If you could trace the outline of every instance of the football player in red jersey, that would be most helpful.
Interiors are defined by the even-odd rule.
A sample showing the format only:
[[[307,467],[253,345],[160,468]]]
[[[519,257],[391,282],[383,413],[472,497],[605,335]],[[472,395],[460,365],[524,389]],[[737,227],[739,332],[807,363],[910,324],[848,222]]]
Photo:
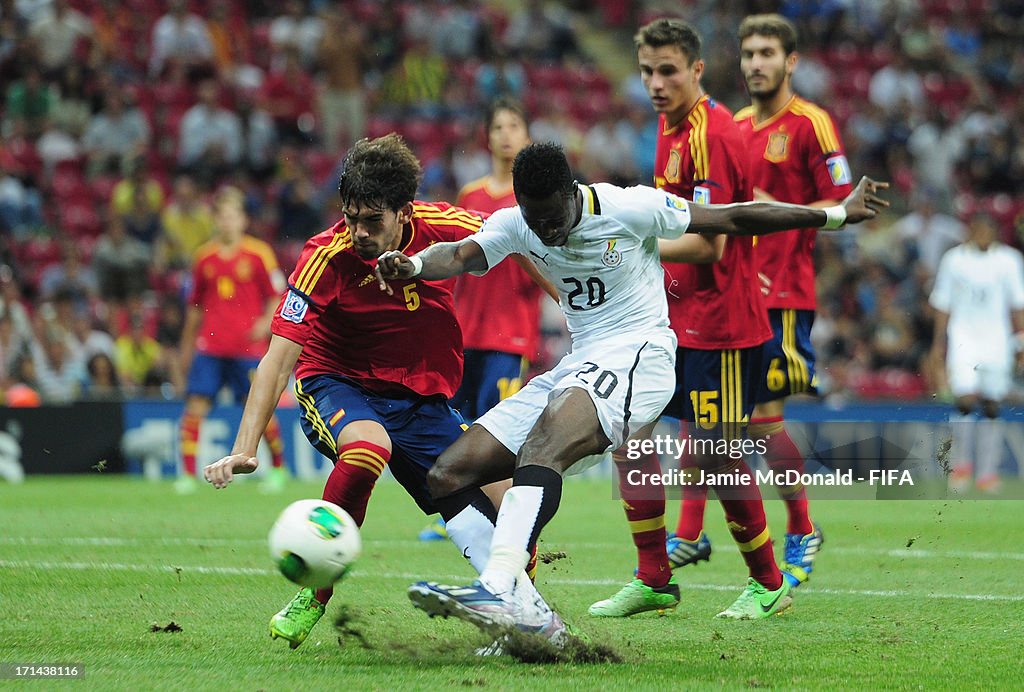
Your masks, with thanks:
[[[463,275],[456,278],[455,305],[463,335],[465,363],[462,383],[452,403],[468,421],[472,421],[521,388],[530,361],[537,355],[540,333],[540,300],[544,289],[557,301],[555,290],[542,276],[528,274],[520,264],[509,262],[500,265],[483,277]],[[464,185],[454,204],[465,208],[490,213],[502,208],[517,206],[512,187],[512,164],[518,152],[530,142],[527,116],[522,104],[503,96],[488,107],[485,124],[493,170],[489,175]],[[443,519],[438,519],[419,533],[420,540],[437,540],[446,537]],[[512,481],[501,481],[483,488],[496,507]],[[496,301],[500,301],[500,309],[495,309]]]
[[[731,441],[738,439],[753,408],[753,396],[760,369],[761,345],[773,336],[758,278],[753,237],[706,236],[706,246],[695,252],[691,244],[680,248],[675,241],[661,241],[671,326],[677,335],[676,392],[664,414],[682,420],[681,437]],[[658,19],[641,28],[635,38],[642,79],[660,120],[655,163],[655,185],[701,205],[751,201],[752,195],[743,141],[730,111],[705,93],[700,83],[704,68],[699,34],[688,23],[674,19]],[[655,473],[660,460],[653,454],[632,462],[617,454],[615,459],[627,515],[640,561],[636,579],[610,598],[592,605],[590,614],[602,617],[622,617],[676,606],[678,590],[669,568],[681,555],[695,559],[710,551],[699,523],[693,532],[684,510],[679,531],[667,535],[669,559],[665,555],[664,496],[652,497],[650,488],[632,488],[626,480],[632,470]],[[789,607],[789,587],[776,564],[760,492],[756,485],[737,483],[717,489],[731,532],[747,564],[750,577],[746,591],[718,617],[741,619],[765,617]],[[693,474],[698,469],[739,478],[750,471],[745,461],[724,455],[690,453],[679,459],[683,469]],[[694,493],[706,494],[706,485],[683,485],[683,499]]]
[[[444,203],[426,203],[413,200],[423,171],[418,161],[399,136],[392,134],[373,140],[359,140],[347,154],[339,186],[344,218],[307,241],[272,320],[270,344],[256,371],[232,453],[205,468],[205,478],[217,488],[226,487],[236,473],[251,473],[259,466],[255,454],[258,439],[294,369],[296,396],[303,411],[302,427],[313,447],[335,462],[322,497],[342,507],[362,526],[372,489],[386,465],[427,515],[436,511],[426,485],[426,474],[438,457],[466,428],[460,415],[448,404],[462,377],[462,338],[453,303],[451,281],[408,280],[395,283],[393,293],[380,292],[374,273],[378,255],[395,249],[413,254],[434,244],[460,240],[480,230],[483,215]],[[270,621],[271,634],[299,646],[323,614],[332,588],[302,590]],[[530,601],[535,593],[529,579],[524,579],[516,595]],[[449,537],[463,551],[468,537],[453,531]]]
[[[180,442],[184,473],[176,483],[177,491],[185,493],[195,490],[196,458],[201,423],[209,413],[214,399],[223,387],[229,387],[237,403],[245,400],[251,377],[270,337],[270,320],[284,286],[284,279],[272,249],[268,244],[244,233],[248,223],[242,191],[226,186],[216,194],[214,201],[216,237],[197,250],[192,273],[192,286],[181,342],[182,372],[188,372],[185,407],[180,426]],[[286,475],[283,463],[283,442],[276,417],[271,416],[264,431],[273,458],[265,489],[278,490]]]
[[[752,103],[735,115],[745,140],[755,199],[786,202],[824,208],[835,204],[851,193],[853,178],[836,128],[828,112],[794,94],[791,81],[798,62],[796,29],[788,19],[776,14],[747,16],[739,26],[740,65]],[[816,306],[813,250],[817,229],[799,229],[762,238],[757,246],[760,270],[771,284],[766,300],[774,335],[764,348],[760,382],[749,430],[750,437],[764,441],[765,459],[773,471],[803,470],[803,457],[783,426],[784,399],[793,394],[816,394],[815,354],[810,338]],[[822,540],[822,532],[809,518],[806,490],[801,485],[778,488],[787,506],[788,517],[782,572],[793,588],[807,580]]]

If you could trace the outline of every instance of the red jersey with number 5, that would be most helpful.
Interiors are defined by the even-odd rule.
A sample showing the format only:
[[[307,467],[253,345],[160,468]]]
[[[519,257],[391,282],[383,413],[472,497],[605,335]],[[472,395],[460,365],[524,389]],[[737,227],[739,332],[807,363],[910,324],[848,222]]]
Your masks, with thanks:
[[[755,123],[753,107],[744,108],[735,115],[746,144],[752,186],[763,190],[780,202],[808,204],[822,200],[843,200],[852,190],[852,175],[834,124],[827,111],[794,95],[779,113],[761,123]],[[767,302],[768,308],[815,309],[816,299],[813,251],[817,230],[811,227],[759,237],[758,254],[760,269],[772,282]]]
[[[517,354],[530,359],[535,358],[539,342],[540,302],[542,290],[516,262],[505,261],[490,269],[485,276],[460,275],[457,279],[455,294],[455,306],[463,334],[464,348]],[[502,208],[517,206],[513,191],[495,194],[488,185],[489,177],[469,183],[460,192],[455,204],[465,208],[490,213]]]
[[[758,279],[754,239],[750,237],[731,237],[726,242],[724,254],[719,262],[704,265],[675,263],[664,263],[670,322],[681,347],[706,350],[737,349],[759,345],[771,338],[772,332]],[[699,204],[721,204],[750,201],[752,197],[741,136],[730,111],[705,95],[697,103],[686,118],[673,127],[668,126],[664,115],[660,115],[655,164],[655,185]]]
[[[461,382],[463,362],[461,333],[455,314],[452,296],[453,281],[425,281],[417,278],[389,283],[394,295],[381,291],[374,274],[377,259],[365,261],[354,251],[350,234],[343,220],[307,241],[272,322],[272,332],[304,346],[295,368],[296,378],[325,374],[343,376],[370,391],[385,394],[411,391],[424,396],[439,394],[451,398]],[[410,256],[435,243],[457,241],[477,232],[483,223],[482,215],[443,203],[415,202],[412,219],[405,229],[399,249]]]
[[[258,358],[265,352],[267,344],[266,339],[254,340],[250,336],[256,322],[265,315],[269,301],[278,295],[283,287],[283,282],[273,250],[267,243],[249,236],[244,236],[237,251],[229,255],[223,254],[221,244],[216,241],[207,242],[197,250],[193,270],[193,281],[188,303],[202,309],[203,315],[197,334],[196,345],[197,352],[217,357],[232,358]]]

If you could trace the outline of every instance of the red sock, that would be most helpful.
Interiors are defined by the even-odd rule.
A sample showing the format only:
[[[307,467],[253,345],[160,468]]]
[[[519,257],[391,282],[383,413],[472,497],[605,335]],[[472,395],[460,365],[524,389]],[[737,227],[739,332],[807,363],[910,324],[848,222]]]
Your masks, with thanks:
[[[203,418],[186,413],[182,416],[180,428],[180,443],[183,468],[186,475],[196,477],[196,461],[200,427]]]
[[[756,426],[768,428],[759,436],[765,446],[765,460],[772,471],[781,472],[792,470],[802,473],[804,468],[804,460],[799,450],[783,426],[782,418],[760,419],[751,422],[752,427]],[[788,517],[787,532],[803,535],[809,534],[814,530],[809,515],[809,510],[806,489],[801,483],[791,486],[777,486],[779,494],[786,504]]]
[[[679,538],[689,541],[697,541],[703,530],[704,517],[708,490],[706,485],[682,485],[682,500],[676,533]],[[680,469],[683,473],[698,478],[699,474],[697,461],[686,448],[680,457]],[[687,423],[683,422],[680,427],[680,440],[688,439]]]
[[[338,505],[349,513],[358,526],[362,526],[365,517],[367,504],[375,484],[390,458],[391,451],[367,441],[358,441],[342,446],[339,450],[338,459],[325,485],[322,498]],[[333,593],[333,587],[327,587],[316,591],[316,600],[325,605]]]
[[[284,446],[279,423],[276,416],[272,416],[264,432],[264,436],[266,440],[272,456],[272,468],[283,468],[284,464],[284,455],[283,457]]]
[[[642,474],[661,474],[661,469],[658,457],[653,454],[631,461],[617,451],[612,457],[619,475],[619,486],[624,507],[638,556],[638,568],[637,577],[645,584],[655,588],[664,587],[672,576],[665,547],[666,535],[664,518],[666,502],[663,485],[642,482],[638,476]]]
[[[725,513],[728,526],[748,567],[749,575],[770,591],[777,589],[782,585],[782,576],[776,564],[760,490],[757,484],[752,482],[718,487],[718,494]],[[719,472],[736,472],[753,478],[753,473],[744,460],[727,460],[717,466]]]

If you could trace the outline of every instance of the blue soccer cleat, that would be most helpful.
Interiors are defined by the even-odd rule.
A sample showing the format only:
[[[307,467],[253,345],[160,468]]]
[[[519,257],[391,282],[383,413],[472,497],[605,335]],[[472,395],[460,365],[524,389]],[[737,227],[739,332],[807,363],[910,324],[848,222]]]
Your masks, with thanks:
[[[785,538],[784,561],[780,566],[784,579],[794,588],[807,581],[813,569],[813,562],[823,543],[823,533],[818,525],[813,524],[813,530],[809,535],[786,533]]]
[[[418,540],[423,542],[440,541],[446,540],[447,536],[445,521],[439,516],[421,531],[418,535]]]
[[[453,616],[471,623],[486,632],[493,633],[504,628],[517,626],[521,616],[518,608],[485,588],[480,581],[474,581],[471,585],[454,586],[422,581],[409,586],[408,595],[414,606],[422,610],[432,617],[440,616],[445,618]]]
[[[712,550],[710,541],[703,530],[696,541],[689,541],[680,538],[673,533],[668,534],[666,542],[666,550],[668,554],[669,563],[672,569],[676,569],[692,564],[697,564],[700,560],[709,561]]]

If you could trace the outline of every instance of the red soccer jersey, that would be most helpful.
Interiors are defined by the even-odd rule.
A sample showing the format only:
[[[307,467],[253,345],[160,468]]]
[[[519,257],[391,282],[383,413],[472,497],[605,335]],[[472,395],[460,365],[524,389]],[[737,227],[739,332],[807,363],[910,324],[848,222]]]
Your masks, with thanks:
[[[374,274],[376,260],[363,260],[354,251],[350,234],[343,221],[307,241],[289,281],[289,289],[277,310],[272,325],[272,332],[304,346],[295,368],[297,379],[320,374],[339,375],[371,391],[386,394],[410,390],[424,396],[440,394],[450,398],[460,385],[463,364],[462,337],[453,306],[452,291],[453,281],[430,282],[417,279],[391,282],[393,296],[380,290]],[[480,229],[482,216],[444,203],[415,202],[412,220],[404,233],[400,249],[410,256],[435,243],[461,240]]]
[[[751,237],[732,237],[727,240],[723,257],[718,263],[702,265],[678,263],[664,263],[670,322],[681,347],[708,350],[748,348],[771,339],[772,333],[758,279],[754,243]],[[688,116],[674,127],[668,127],[664,114],[660,116],[655,165],[655,185],[697,203],[716,204],[749,201],[752,197],[741,136],[730,111],[705,95],[697,103]]]
[[[485,350],[517,354],[531,359],[535,358],[539,341],[540,301],[542,290],[519,265],[512,261],[506,261],[493,268],[484,276],[461,275],[457,279],[455,294],[456,310],[463,334],[464,348],[469,349]],[[514,207],[517,203],[512,189],[502,194],[495,194],[487,185],[488,178],[483,178],[464,186],[455,203],[459,206],[488,213],[507,207]]]
[[[762,189],[781,202],[807,204],[826,199],[843,200],[852,190],[852,176],[836,129],[828,113],[814,104],[794,96],[779,113],[762,123],[754,123],[754,109],[748,106],[735,115],[746,144],[752,186]],[[816,303],[813,249],[817,230],[812,228],[766,235],[760,238],[757,247],[760,269],[771,281],[771,291],[766,301],[769,308],[815,309]]]
[[[202,309],[203,315],[197,334],[196,351],[207,355],[232,358],[258,358],[265,352],[267,340],[252,341],[250,333],[256,321],[264,315],[269,301],[280,293],[281,279],[274,280],[279,270],[273,250],[267,243],[245,235],[237,252],[226,257],[221,254],[221,244],[217,241],[208,242],[197,250],[193,271],[193,284],[188,303]]]

